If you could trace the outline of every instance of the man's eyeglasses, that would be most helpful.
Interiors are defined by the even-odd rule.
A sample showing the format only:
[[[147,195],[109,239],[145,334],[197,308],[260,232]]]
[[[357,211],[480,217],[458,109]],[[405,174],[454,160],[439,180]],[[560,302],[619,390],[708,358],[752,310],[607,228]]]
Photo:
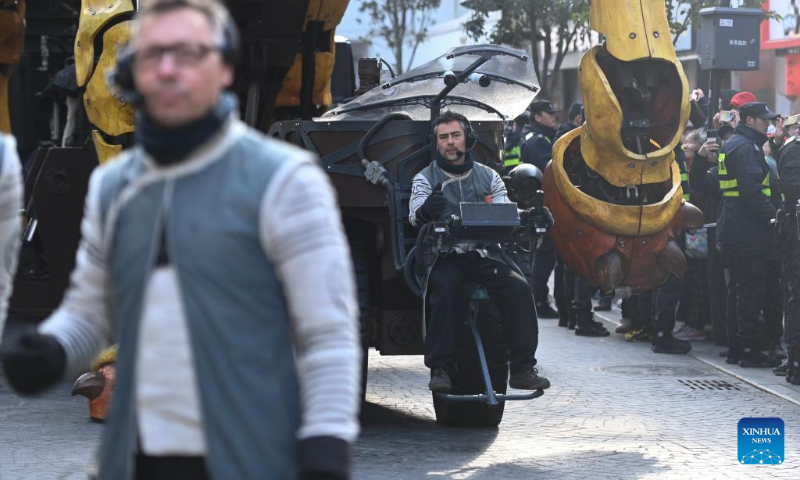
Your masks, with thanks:
[[[151,69],[159,65],[166,54],[170,55],[174,63],[180,67],[195,66],[208,56],[212,52],[220,49],[216,46],[180,44],[165,46],[155,46],[147,48],[134,54],[134,68]]]

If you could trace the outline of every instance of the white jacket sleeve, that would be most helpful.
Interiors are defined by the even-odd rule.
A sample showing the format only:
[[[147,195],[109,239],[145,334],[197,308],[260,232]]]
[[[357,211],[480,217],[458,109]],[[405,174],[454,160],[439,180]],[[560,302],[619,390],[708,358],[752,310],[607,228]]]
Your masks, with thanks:
[[[297,369],[302,403],[302,418],[298,439],[320,436],[332,436],[351,442],[355,440],[359,429],[357,417],[359,406],[361,352],[358,334],[358,310],[352,262],[334,191],[325,173],[310,161],[300,163],[288,162],[275,174],[262,201],[260,233],[264,250],[277,269],[287,300],[295,336]]]
[[[0,264],[0,338],[3,332],[8,309],[8,302],[12,292],[13,284],[19,256],[19,250],[21,239],[21,224],[22,220],[20,212],[22,208],[23,193],[20,162],[16,150],[16,143],[12,137],[6,136],[4,140],[4,151],[0,153],[3,160],[0,169],[0,247],[3,253],[3,258]]]
[[[106,290],[107,264],[102,230],[99,218],[99,194],[103,168],[96,168],[90,179],[81,228],[82,238],[77,252],[75,268],[71,275],[70,284],[59,308],[38,327],[40,333],[53,335],[65,349],[67,357],[67,375],[74,375],[86,371],[94,358],[109,342],[111,334],[107,310]]]
[[[492,171],[491,195],[493,203],[509,203],[510,201],[507,195],[507,191],[504,183],[499,174],[493,170]]]
[[[416,227],[422,227],[417,220],[417,212],[424,204],[427,199],[432,193],[432,187],[424,176],[420,174],[414,176],[412,183],[412,191],[409,203],[409,222]]]

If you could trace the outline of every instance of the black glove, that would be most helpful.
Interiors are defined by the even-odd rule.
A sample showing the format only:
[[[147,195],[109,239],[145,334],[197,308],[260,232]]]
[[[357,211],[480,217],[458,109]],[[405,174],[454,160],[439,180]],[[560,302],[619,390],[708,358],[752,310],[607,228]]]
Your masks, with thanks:
[[[299,474],[299,480],[348,480],[350,476],[351,445],[346,441],[337,437],[327,436],[318,436],[304,439],[300,441],[298,446]]]
[[[66,365],[66,354],[64,349],[53,336],[40,334],[34,330],[27,330],[8,339],[0,348],[0,357],[5,375],[12,387],[19,393],[25,395],[32,395],[42,391],[58,382],[63,376]]]
[[[420,208],[419,213],[421,213],[421,219],[425,222],[438,220],[447,208],[447,201],[442,192],[442,184],[437,184],[432,193]]]

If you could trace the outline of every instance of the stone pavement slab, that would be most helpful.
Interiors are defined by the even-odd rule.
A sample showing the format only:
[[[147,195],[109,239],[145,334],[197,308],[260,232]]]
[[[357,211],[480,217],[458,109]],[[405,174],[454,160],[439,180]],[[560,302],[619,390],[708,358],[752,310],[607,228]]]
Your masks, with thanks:
[[[772,373],[772,369],[766,368],[743,368],[736,365],[730,365],[725,362],[725,358],[718,355],[725,347],[716,346],[710,339],[702,341],[692,341],[692,349],[689,355],[723,372],[748,383],[756,387],[792,402],[800,406],[800,385],[793,385],[785,381],[785,377],[776,376]],[[621,312],[615,303],[611,311],[595,312],[597,317],[612,324],[615,328],[620,324]],[[622,335],[617,335],[618,339],[622,339]]]

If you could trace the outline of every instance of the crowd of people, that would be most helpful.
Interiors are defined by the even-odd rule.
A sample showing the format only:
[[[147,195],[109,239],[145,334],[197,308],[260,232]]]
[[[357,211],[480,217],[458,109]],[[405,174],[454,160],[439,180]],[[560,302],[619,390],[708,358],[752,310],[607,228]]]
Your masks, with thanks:
[[[655,353],[686,354],[692,349],[691,341],[712,339],[725,349],[720,352],[728,363],[746,367],[772,367],[776,375],[786,375],[789,383],[800,384],[800,337],[797,333],[800,253],[796,209],[800,193],[800,148],[795,140],[800,130],[800,115],[786,117],[772,111],[751,92],[721,90],[717,107],[711,109],[702,89],[690,93],[691,118],[674,156],[682,174],[683,198],[703,211],[705,226],[681,233],[676,239],[687,260],[687,272],[681,279],[671,274],[659,288],[620,300],[622,322],[615,332],[634,342],[650,342]],[[545,239],[535,258],[534,266],[529,278],[539,319],[557,318],[561,327],[573,329],[576,335],[603,337],[611,334],[595,318],[592,310],[610,310],[614,302],[613,292],[602,292],[575,275],[559,256],[550,239]],[[551,159],[553,144],[565,133],[584,124],[583,105],[574,102],[565,113],[565,123],[558,125],[559,110],[548,100],[538,100],[508,126],[505,138],[505,171],[521,163],[531,163],[543,171]],[[555,287],[551,298],[548,284],[552,275]],[[788,352],[783,347],[785,322]]]

